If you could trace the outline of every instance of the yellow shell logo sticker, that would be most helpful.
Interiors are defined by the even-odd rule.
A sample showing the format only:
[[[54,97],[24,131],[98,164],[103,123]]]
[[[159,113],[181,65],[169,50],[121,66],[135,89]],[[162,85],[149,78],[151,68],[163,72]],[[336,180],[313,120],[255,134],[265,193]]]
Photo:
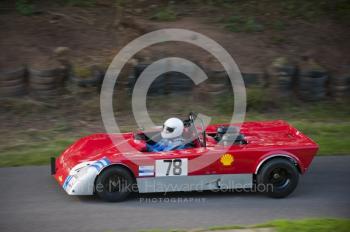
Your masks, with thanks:
[[[220,162],[221,162],[223,166],[230,166],[234,161],[234,157],[230,154],[225,154],[220,158]]]

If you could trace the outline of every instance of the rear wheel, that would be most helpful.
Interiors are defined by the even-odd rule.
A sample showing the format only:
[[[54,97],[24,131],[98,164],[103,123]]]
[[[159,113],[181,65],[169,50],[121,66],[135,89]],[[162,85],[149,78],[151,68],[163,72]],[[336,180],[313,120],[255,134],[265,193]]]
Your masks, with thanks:
[[[275,198],[282,198],[287,196],[292,193],[295,189],[298,183],[299,178],[299,174],[296,166],[290,161],[286,159],[282,159],[274,159],[264,164],[258,174],[257,179],[258,186],[257,187],[260,192],[264,192],[269,196]]]
[[[119,202],[124,200],[133,192],[136,185],[134,179],[128,170],[120,167],[111,167],[102,172],[97,178],[95,185],[95,190],[97,194],[102,200],[112,202]]]

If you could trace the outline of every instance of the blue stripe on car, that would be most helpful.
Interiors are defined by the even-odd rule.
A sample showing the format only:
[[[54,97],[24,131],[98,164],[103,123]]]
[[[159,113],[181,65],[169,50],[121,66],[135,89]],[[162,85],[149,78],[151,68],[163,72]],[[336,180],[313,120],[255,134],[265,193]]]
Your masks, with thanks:
[[[107,158],[105,157],[101,160],[104,160],[106,163],[106,165],[110,165],[111,163],[111,161]]]
[[[92,167],[96,168],[98,172],[102,169],[101,168],[99,165],[93,164],[89,166]]]
[[[69,176],[71,175],[67,176],[67,177],[63,185],[63,188],[66,189],[68,184],[69,184],[69,182],[72,178],[74,176]]]

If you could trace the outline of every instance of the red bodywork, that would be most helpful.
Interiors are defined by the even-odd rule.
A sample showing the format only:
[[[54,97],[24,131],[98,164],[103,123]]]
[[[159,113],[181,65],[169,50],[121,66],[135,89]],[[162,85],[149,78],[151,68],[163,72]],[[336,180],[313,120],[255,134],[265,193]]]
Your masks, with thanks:
[[[261,164],[268,159],[277,156],[283,156],[291,158],[297,163],[300,173],[304,173],[309,166],[318,149],[318,145],[313,141],[285,122],[278,119],[278,121],[254,122],[246,122],[242,124],[240,132],[244,134],[247,144],[229,146],[229,150],[225,147],[221,145],[217,145],[214,139],[209,135],[216,133],[218,127],[229,124],[223,124],[211,125],[206,129],[207,135],[207,147],[200,147],[181,150],[154,153],[150,152],[137,152],[133,151],[132,160],[137,160],[138,162],[133,162],[125,157],[113,143],[108,134],[94,134],[80,139],[63,152],[61,156],[56,159],[55,179],[62,185],[72,167],[82,162],[98,160],[106,157],[110,160],[112,164],[121,164],[129,168],[136,178],[139,178],[138,167],[140,164],[145,165],[154,165],[155,160],[160,159],[189,158],[189,170],[188,175],[233,174],[237,174],[256,173]],[[224,166],[220,161],[220,157],[209,165],[198,170],[191,171],[191,161],[209,150],[211,152],[205,155],[213,154],[222,155],[228,153],[234,155],[234,164],[229,166]],[[112,135],[116,140],[120,139],[124,139],[135,148],[139,149],[140,143],[134,140],[133,132],[120,134]],[[118,145],[122,147],[123,143]],[[143,158],[147,155],[147,159]]]

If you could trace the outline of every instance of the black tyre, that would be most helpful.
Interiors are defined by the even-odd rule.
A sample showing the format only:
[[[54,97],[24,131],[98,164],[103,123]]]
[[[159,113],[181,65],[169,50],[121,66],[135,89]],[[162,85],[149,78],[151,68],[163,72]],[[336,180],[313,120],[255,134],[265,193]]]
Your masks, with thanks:
[[[24,78],[22,77],[20,78],[15,78],[11,80],[1,81],[0,79],[0,87],[15,86],[20,85],[25,83]]]
[[[279,89],[283,92],[284,91],[291,91],[293,86],[292,84],[293,82],[293,76],[281,75],[279,75],[278,78]]]
[[[30,93],[31,96],[34,97],[55,97],[63,93],[63,89],[61,88],[57,89],[47,90],[34,90],[32,89]]]
[[[134,179],[130,173],[130,172],[123,168],[117,167],[111,167],[102,172],[96,179],[95,188],[96,193],[102,200],[112,202],[119,202],[124,200],[133,192],[136,185]]]
[[[265,193],[269,196],[275,198],[282,198],[287,196],[292,193],[295,189],[298,183],[299,177],[299,173],[296,166],[289,160],[285,159],[277,158],[279,159],[273,159],[262,166],[262,167],[257,176],[258,190]]]
[[[57,76],[61,75],[64,70],[61,68],[44,69],[36,69],[30,68],[29,70],[30,76],[42,77],[46,77]]]
[[[242,78],[243,76],[244,83],[246,87],[257,86],[262,86],[263,82],[264,84],[263,76],[262,74],[256,73],[242,73]]]
[[[40,77],[42,76],[31,76],[30,79],[30,83],[39,84],[47,84],[56,83],[58,78],[57,78],[54,76]]]
[[[325,89],[326,81],[327,83],[328,76],[324,76],[316,78],[304,76],[302,76],[299,81],[299,89],[304,90],[317,89]]]
[[[25,76],[26,72],[26,68],[24,66],[13,70],[1,71],[0,72],[0,80],[4,80],[5,81],[7,80],[11,80],[19,78],[21,79]]]
[[[0,97],[10,97],[21,96],[25,94],[26,93],[26,89],[24,85],[16,85],[14,86],[0,87]]]
[[[48,90],[52,90],[57,89],[57,85],[54,83],[45,84],[41,84],[31,83],[30,86],[31,89],[35,91]]]

